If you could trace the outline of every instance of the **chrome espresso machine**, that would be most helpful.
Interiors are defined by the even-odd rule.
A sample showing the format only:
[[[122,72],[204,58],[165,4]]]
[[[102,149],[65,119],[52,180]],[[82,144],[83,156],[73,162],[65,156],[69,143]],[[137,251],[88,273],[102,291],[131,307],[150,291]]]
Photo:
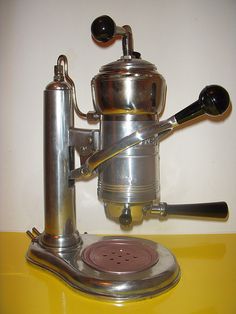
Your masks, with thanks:
[[[177,205],[170,205],[160,201],[159,158],[159,144],[160,140],[184,123],[201,115],[214,116],[224,114],[230,103],[229,95],[225,89],[217,85],[206,86],[201,92],[198,100],[168,119],[159,122],[159,116],[165,107],[166,83],[154,65],[142,59],[140,53],[134,51],[132,31],[129,25],[118,27],[109,16],[103,15],[94,21],[91,28],[93,38],[99,42],[107,42],[116,38],[122,38],[123,56],[116,61],[103,66],[91,82],[94,111],[82,114],[77,104],[75,86],[68,73],[68,64],[66,56],[60,55],[54,68],[54,79],[46,88],[44,95],[44,174],[45,196],[45,229],[41,234],[36,228],[26,232],[32,239],[26,258],[30,262],[52,272],[74,288],[90,295],[120,301],[146,298],[160,293],[174,286],[180,280],[180,268],[173,254],[159,243],[139,238],[123,236],[98,236],[85,234],[80,235],[76,226],[75,195],[75,181],[98,176],[98,186],[97,191],[99,200],[103,202],[106,215],[119,223],[125,228],[142,222],[145,217],[175,215],[219,218],[227,218],[228,208],[226,202]],[[99,129],[82,129],[74,127],[74,113],[92,123],[99,123]],[[75,151],[80,155],[80,165],[75,167]]]

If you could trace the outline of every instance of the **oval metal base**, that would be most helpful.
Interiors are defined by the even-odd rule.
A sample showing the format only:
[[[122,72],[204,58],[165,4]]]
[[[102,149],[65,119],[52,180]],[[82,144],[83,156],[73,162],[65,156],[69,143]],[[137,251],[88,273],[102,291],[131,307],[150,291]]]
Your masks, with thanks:
[[[122,301],[136,299],[143,299],[163,292],[173,287],[180,280],[180,269],[173,254],[167,249],[161,245],[152,241],[139,238],[127,237],[99,237],[91,235],[81,235],[82,240],[79,247],[64,251],[47,248],[40,244],[40,236],[36,237],[32,242],[27,253],[27,260],[32,263],[37,265],[54,273],[65,281],[74,288],[94,296]],[[156,253],[156,261],[154,260],[150,263],[150,267],[137,268],[132,271],[114,271],[101,270],[94,268],[92,263],[88,263],[85,259],[86,254],[91,253],[92,247],[99,248],[103,247],[107,242],[111,247],[111,243],[116,246],[116,250],[120,248],[124,252],[131,252],[135,246],[141,247],[137,254],[146,251],[152,258]],[[124,247],[118,247],[116,243],[121,243]],[[132,247],[131,251],[127,251],[127,246]],[[137,255],[142,259],[142,255]],[[105,260],[108,257],[104,256]],[[117,258],[123,258],[118,256]]]

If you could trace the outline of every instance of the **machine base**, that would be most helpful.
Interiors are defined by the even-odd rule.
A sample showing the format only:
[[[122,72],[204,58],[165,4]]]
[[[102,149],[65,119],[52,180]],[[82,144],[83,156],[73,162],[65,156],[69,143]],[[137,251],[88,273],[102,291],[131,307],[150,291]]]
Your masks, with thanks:
[[[81,241],[79,246],[75,248],[60,250],[43,246],[40,240],[40,235],[33,239],[30,246],[26,257],[28,261],[54,273],[74,288],[93,296],[120,301],[140,299],[150,297],[163,292],[171,288],[176,285],[180,278],[180,269],[175,258],[169,250],[159,244],[152,241],[139,238],[117,236],[113,237],[108,236],[104,237],[100,237],[86,234],[81,236]],[[119,261],[113,261],[113,258],[104,253],[104,248],[106,243],[111,246],[127,255],[132,254],[137,246],[138,253],[130,262],[134,265],[133,269],[126,265],[122,268]],[[103,258],[108,259],[110,269],[102,269],[104,263]],[[94,251],[102,251],[101,256],[93,255]],[[129,258],[121,257],[122,254],[116,257],[121,258],[129,263]],[[113,271],[111,262],[117,264]],[[108,249],[112,255],[116,253]],[[90,260],[95,256],[94,260]],[[97,265],[96,260],[99,260]]]

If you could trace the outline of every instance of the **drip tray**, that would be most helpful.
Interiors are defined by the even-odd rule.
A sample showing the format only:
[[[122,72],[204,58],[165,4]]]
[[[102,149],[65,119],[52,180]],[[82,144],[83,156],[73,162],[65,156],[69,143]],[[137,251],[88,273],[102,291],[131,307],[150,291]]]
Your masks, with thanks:
[[[69,284],[72,287],[92,296],[121,301],[141,299],[149,297],[163,292],[173,287],[179,281],[180,275],[180,269],[173,254],[167,249],[158,243],[146,239],[129,237],[100,237],[86,234],[81,236],[81,241],[78,247],[67,248],[58,250],[53,248],[46,247],[42,244],[40,235],[32,241],[27,254],[28,261],[52,272]]]
[[[135,273],[146,270],[151,267],[158,262],[158,252],[149,245],[145,244],[140,241],[127,238],[122,239],[118,239],[106,240],[94,243],[85,249],[82,254],[82,258],[85,263],[99,271],[107,273],[122,274],[130,274]]]

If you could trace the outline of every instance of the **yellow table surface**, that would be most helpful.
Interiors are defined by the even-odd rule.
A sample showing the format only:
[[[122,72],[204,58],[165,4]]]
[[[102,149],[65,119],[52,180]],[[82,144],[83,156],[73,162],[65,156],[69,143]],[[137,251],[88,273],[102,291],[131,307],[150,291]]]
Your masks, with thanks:
[[[180,282],[171,290],[161,295],[146,300],[127,302],[120,304],[89,298],[74,290],[52,274],[26,262],[25,256],[30,240],[24,233],[0,233],[0,314],[9,314],[22,313],[43,314],[102,313],[100,314],[135,313],[160,314],[164,313],[211,314],[221,313],[228,314],[236,314],[236,234],[196,235],[144,236],[146,238],[161,243],[170,249],[176,256],[181,267],[182,275]]]

